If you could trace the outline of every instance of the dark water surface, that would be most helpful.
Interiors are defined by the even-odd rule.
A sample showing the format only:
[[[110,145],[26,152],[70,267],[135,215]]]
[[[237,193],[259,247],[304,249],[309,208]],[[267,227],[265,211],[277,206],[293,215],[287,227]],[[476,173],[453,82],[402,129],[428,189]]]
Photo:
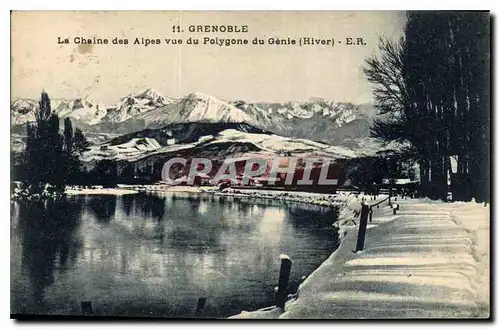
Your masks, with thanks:
[[[16,203],[12,205],[11,232],[11,312],[18,314],[50,314],[81,315],[81,301],[91,301],[94,315],[123,316],[140,316],[193,317],[199,297],[207,298],[204,317],[225,317],[236,314],[243,310],[252,310],[274,304],[273,288],[278,284],[280,253],[288,254],[292,260],[291,291],[303,275],[308,275],[324,261],[338,245],[337,234],[331,227],[337,216],[336,210],[304,204],[265,200],[181,194],[139,194],[119,196],[75,196],[56,204]]]

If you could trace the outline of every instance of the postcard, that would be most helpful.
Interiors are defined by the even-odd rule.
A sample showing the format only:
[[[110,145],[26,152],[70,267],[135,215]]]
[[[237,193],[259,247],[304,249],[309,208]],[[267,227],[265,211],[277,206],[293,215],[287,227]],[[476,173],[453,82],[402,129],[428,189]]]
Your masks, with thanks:
[[[10,303],[12,319],[353,319],[490,319],[490,137],[490,12],[484,11],[15,11],[11,12],[11,140]]]

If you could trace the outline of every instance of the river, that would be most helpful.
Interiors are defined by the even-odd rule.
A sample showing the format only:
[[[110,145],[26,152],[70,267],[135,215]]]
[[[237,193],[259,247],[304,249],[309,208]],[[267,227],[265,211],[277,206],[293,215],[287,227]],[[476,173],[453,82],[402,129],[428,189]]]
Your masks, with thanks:
[[[94,315],[148,317],[193,317],[199,297],[207,298],[203,317],[223,318],[247,310],[273,305],[274,290],[279,278],[280,254],[288,254],[293,261],[289,292],[294,292],[302,276],[311,274],[338,246],[337,234],[331,225],[339,215],[336,209],[273,200],[226,197],[198,194],[169,194],[102,195],[72,196],[63,202],[43,204],[20,202],[12,203],[11,230],[11,314],[81,315],[81,302],[91,301]]]

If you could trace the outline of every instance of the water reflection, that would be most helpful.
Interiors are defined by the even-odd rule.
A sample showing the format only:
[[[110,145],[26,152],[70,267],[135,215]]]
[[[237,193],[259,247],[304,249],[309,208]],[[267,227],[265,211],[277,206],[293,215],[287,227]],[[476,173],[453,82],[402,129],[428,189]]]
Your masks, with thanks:
[[[130,194],[126,194],[121,197],[122,202],[121,205],[127,217],[131,215],[132,208],[133,208],[136,197],[135,195]]]
[[[117,196],[113,195],[106,195],[104,196],[92,196],[88,198],[88,202],[89,207],[94,213],[98,221],[102,223],[109,223],[115,215],[116,210]]]
[[[17,227],[22,238],[22,272],[29,278],[31,297],[31,303],[23,306],[33,308],[34,313],[43,312],[43,301],[45,288],[54,283],[54,271],[57,269],[63,272],[75,263],[82,244],[75,232],[79,223],[79,219],[83,206],[82,200],[72,200],[72,202],[20,202],[18,215],[19,219]]]
[[[273,302],[273,289],[278,278],[280,253],[288,253],[293,259],[292,283],[313,270],[335,249],[337,242],[331,227],[336,215],[336,211],[307,205],[256,199],[211,197],[185,194],[139,194],[122,196],[95,196],[75,197],[59,204],[17,204],[13,212],[11,248],[11,308],[14,313],[78,314],[80,301],[91,299],[95,314],[108,315],[173,316],[192,316],[198,297],[208,297],[205,315],[223,317],[248,309],[266,306]]]

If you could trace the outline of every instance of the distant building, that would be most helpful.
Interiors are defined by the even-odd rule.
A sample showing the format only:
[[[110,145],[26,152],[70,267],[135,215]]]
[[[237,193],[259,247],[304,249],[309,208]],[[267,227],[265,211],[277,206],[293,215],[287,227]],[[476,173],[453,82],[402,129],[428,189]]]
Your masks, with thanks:
[[[419,181],[417,180],[413,180],[406,178],[397,178],[393,180],[393,184],[392,185],[390,179],[386,178],[382,180],[382,184],[381,184],[377,187],[380,189],[387,189],[392,188],[396,193],[401,194],[410,194],[415,193],[418,189],[419,185]]]

